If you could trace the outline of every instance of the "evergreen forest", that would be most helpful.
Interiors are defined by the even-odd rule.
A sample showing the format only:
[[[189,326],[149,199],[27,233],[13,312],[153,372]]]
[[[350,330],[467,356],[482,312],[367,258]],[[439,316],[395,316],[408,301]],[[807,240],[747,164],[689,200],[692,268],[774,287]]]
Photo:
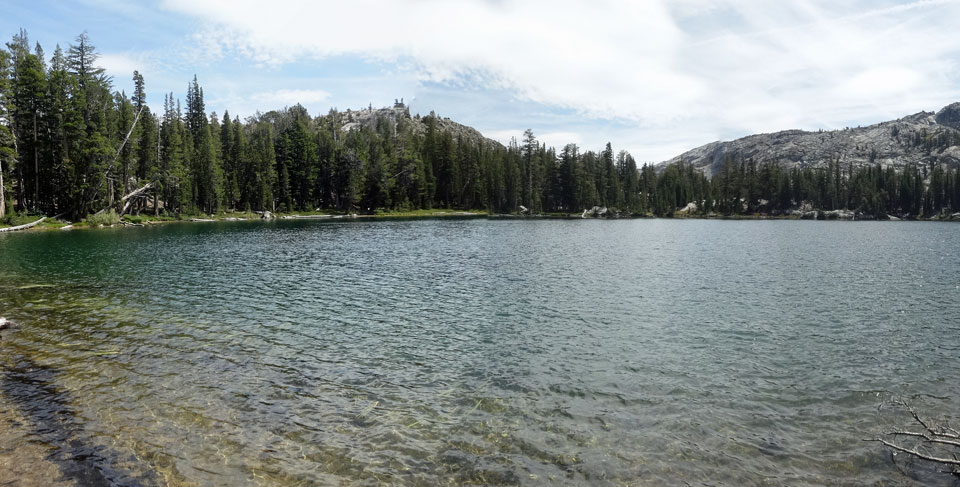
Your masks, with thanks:
[[[189,81],[183,101],[173,93],[162,93],[163,113],[153,113],[147,103],[148,83],[139,72],[132,72],[133,92],[116,91],[113,80],[97,65],[98,52],[84,32],[64,49],[57,45],[50,56],[22,30],[0,52],[0,221],[15,214],[60,215],[75,221],[104,210],[170,216],[252,211],[369,213],[437,208],[481,210],[501,214],[575,214],[594,207],[606,207],[615,215],[674,216],[680,213],[699,215],[783,215],[799,209],[848,210],[879,218],[889,215],[924,217],[960,211],[960,171],[940,164],[886,168],[878,164],[856,167],[836,161],[814,167],[785,169],[778,165],[729,157],[711,179],[687,163],[639,166],[628,151],[615,151],[609,143],[600,150],[584,150],[571,143],[557,150],[539,142],[532,131],[505,146],[454,126],[435,114],[411,116],[402,102],[384,110],[336,111],[312,116],[300,104],[243,118],[206,112],[203,89],[196,77]],[[958,143],[923,139],[917,144]]]

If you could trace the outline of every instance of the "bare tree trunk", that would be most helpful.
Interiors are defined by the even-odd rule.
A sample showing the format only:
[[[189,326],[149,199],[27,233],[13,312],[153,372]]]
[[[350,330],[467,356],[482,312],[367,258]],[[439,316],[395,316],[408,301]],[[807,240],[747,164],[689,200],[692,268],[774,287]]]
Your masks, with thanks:
[[[47,219],[57,219],[61,217],[66,214],[66,212],[62,212],[52,217],[43,217],[33,222],[27,224],[16,226],[10,227],[0,228],[0,233],[9,232],[27,229],[31,228],[41,223]]]
[[[122,197],[121,203],[124,203],[123,207],[120,212],[120,216],[124,214],[133,206],[135,202],[139,200],[143,193],[153,188],[153,183],[148,183],[140,188]]]
[[[3,178],[3,174],[2,159],[0,159],[0,220],[5,216],[5,198]]]
[[[0,233],[9,232],[27,229],[37,225],[44,221],[47,217],[43,217],[31,223],[26,224],[17,226],[10,227],[0,228]]]
[[[18,184],[17,185],[17,206],[21,212],[26,210],[25,202],[24,189],[24,181],[22,168],[22,164],[18,164],[18,165],[15,169],[16,171]]]
[[[157,122],[157,159],[156,163],[158,170],[160,166],[161,152],[161,125],[158,117]],[[154,216],[159,216],[158,195],[158,191],[154,191],[153,199],[154,209]]]
[[[36,211],[39,203],[39,176],[38,153],[38,144],[37,121],[37,114],[34,110],[33,117],[33,140],[34,144],[33,149],[35,176],[34,199],[33,206]]]
[[[17,158],[20,158],[18,145],[15,131],[11,130],[11,134],[14,146],[14,152]],[[18,203],[22,206],[22,176],[20,179],[20,184],[17,190]],[[16,175],[20,174],[19,168],[16,168]]]

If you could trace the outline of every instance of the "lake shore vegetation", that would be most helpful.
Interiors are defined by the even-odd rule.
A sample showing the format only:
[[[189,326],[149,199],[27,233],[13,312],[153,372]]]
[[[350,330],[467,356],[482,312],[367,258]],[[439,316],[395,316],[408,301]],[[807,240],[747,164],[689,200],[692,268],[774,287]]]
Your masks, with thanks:
[[[759,164],[748,158],[727,158],[711,179],[684,161],[662,166],[639,164],[628,151],[615,151],[609,142],[602,150],[584,150],[572,143],[558,149],[539,142],[531,130],[505,146],[434,113],[412,116],[401,100],[392,107],[311,115],[300,104],[244,118],[206,112],[204,91],[195,76],[188,85],[184,103],[172,93],[164,94],[163,113],[153,113],[147,103],[147,83],[140,72],[132,72],[133,92],[116,91],[113,79],[97,66],[98,53],[85,32],[50,56],[21,29],[0,53],[0,226],[15,227],[28,218],[60,215],[66,221],[99,224],[139,223],[136,219],[209,219],[210,215],[241,213],[303,215],[311,213],[428,216],[442,210],[529,216],[779,218],[838,219],[960,219],[960,171],[945,165],[851,166],[838,160],[814,167],[785,169],[774,163]]]

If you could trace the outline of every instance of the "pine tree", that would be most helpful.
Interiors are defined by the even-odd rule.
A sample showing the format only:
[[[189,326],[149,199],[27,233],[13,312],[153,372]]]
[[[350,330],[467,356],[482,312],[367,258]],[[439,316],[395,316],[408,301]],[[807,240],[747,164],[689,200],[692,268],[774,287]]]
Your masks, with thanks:
[[[40,210],[40,154],[45,143],[40,134],[40,126],[46,95],[46,77],[42,64],[36,55],[24,52],[15,57],[13,79],[13,124],[15,136],[20,142],[20,180],[23,187],[22,193],[21,209],[30,208],[34,210]]]
[[[235,143],[236,134],[228,111],[225,110],[220,129],[220,133],[221,161],[224,178],[223,185],[224,203],[227,208],[235,209],[239,201],[239,188],[238,165],[239,154],[236,150]]]
[[[254,154],[251,166],[255,173],[254,177],[250,178],[252,183],[251,206],[260,211],[276,211],[276,194],[274,189],[278,184],[278,176],[276,170],[277,163],[274,148],[275,143],[272,126],[266,122],[258,122],[254,128],[253,135],[250,145]]]
[[[97,86],[105,81],[103,77],[104,70],[95,64],[99,56],[96,52],[96,48],[90,42],[86,32],[82,32],[76,39],[76,44],[71,44],[68,51],[68,67],[77,77],[79,89],[87,103],[84,107],[82,115],[85,123],[90,124],[92,111],[97,97],[93,96],[88,92],[88,88],[95,90]]]
[[[363,168],[363,184],[362,195],[360,203],[361,208],[369,213],[373,213],[379,208],[386,206],[388,196],[386,184],[386,176],[383,165],[383,154],[377,145],[376,148],[372,148],[371,153],[366,163]]]
[[[50,139],[46,158],[50,183],[47,191],[53,194],[54,206],[57,212],[68,211],[79,203],[80,196],[76,191],[86,129],[83,119],[83,108],[82,103],[85,98],[79,94],[79,86],[76,76],[67,71],[68,65],[62,50],[58,44],[53,56],[48,79],[47,108],[43,123]]]
[[[7,193],[5,182],[10,178],[4,179],[4,171],[13,171],[13,165],[18,156],[13,135],[8,126],[3,122],[9,120],[8,111],[9,97],[9,58],[6,51],[0,51],[0,220],[6,216],[7,200]]]

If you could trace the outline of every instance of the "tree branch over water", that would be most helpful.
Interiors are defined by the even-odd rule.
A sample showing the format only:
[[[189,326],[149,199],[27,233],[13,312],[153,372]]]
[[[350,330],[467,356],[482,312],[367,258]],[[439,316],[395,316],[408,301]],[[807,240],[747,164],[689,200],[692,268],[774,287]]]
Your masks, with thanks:
[[[913,420],[915,430],[907,429],[897,429],[883,433],[889,440],[879,437],[871,438],[863,441],[878,442],[895,451],[905,453],[919,459],[951,467],[950,472],[960,477],[960,432],[944,424],[938,424],[929,418],[925,419],[906,401],[901,398],[893,402],[893,406],[905,409],[909,413]],[[907,442],[910,438],[914,439],[912,443]]]

